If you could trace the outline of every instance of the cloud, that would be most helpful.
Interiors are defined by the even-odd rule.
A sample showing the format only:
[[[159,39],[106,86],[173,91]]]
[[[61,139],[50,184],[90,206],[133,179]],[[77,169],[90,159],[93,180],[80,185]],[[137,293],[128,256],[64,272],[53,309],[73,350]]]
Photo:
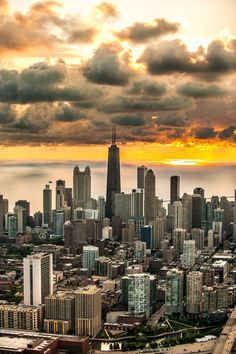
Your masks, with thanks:
[[[169,112],[165,113],[159,113],[154,119],[155,124],[159,125],[177,127],[183,127],[187,125],[188,118],[185,112]]]
[[[0,0],[0,16],[3,14],[7,13],[9,9],[8,1],[6,0]]]
[[[153,46],[148,46],[144,51],[138,62],[146,64],[149,73],[153,75],[158,75],[170,74],[176,72],[201,76],[202,78],[214,80],[219,76],[223,74],[227,74],[236,71],[236,59],[235,61],[236,51],[235,40],[231,39],[226,43],[221,40],[216,40],[211,42],[206,50],[205,50],[200,46],[196,52],[190,52],[185,44],[181,40],[163,41]]]
[[[145,125],[145,120],[143,115],[119,115],[112,118],[112,122],[118,125],[125,126],[141,126]]]
[[[71,122],[86,118],[86,114],[84,113],[83,113],[76,108],[69,105],[62,105],[60,106],[59,106],[57,111],[55,115],[57,121],[66,122]]]
[[[19,103],[44,102],[65,101],[79,101],[84,102],[96,99],[101,96],[101,90],[100,92],[95,88],[84,83],[81,78],[81,82],[67,80],[68,73],[67,72],[67,68],[65,64],[61,63],[51,66],[44,62],[35,64],[20,73],[16,71],[6,70],[0,70],[0,102]]]
[[[134,95],[144,95],[151,96],[156,97],[154,96],[159,96],[163,95],[166,91],[166,85],[162,83],[160,83],[153,81],[147,80],[144,80],[140,81],[135,81],[129,90],[127,90],[128,93]]]
[[[91,27],[82,25],[79,25],[78,28],[71,29],[68,35],[68,42],[71,43],[87,43],[92,42],[95,38],[97,34],[97,29],[96,31],[95,27]]]
[[[96,9],[106,17],[110,17],[114,18],[118,17],[118,13],[119,15],[117,8],[114,4],[107,2],[104,1],[97,5]]]
[[[118,44],[114,43],[108,44],[101,44],[97,50],[92,58],[85,63],[83,70],[84,75],[88,81],[98,84],[118,86],[122,86],[127,84],[130,78],[133,74],[131,68],[129,68],[129,61],[126,55],[121,56],[122,48]]]
[[[98,106],[98,110],[107,113],[116,113],[135,112],[139,111],[140,112],[144,112],[167,111],[175,111],[187,109],[192,107],[192,101],[187,98],[182,97],[178,96],[172,96],[164,98],[160,100],[155,99],[155,100],[150,99],[142,96],[137,99],[137,98],[121,96],[117,96],[116,98],[110,101],[102,103]]]
[[[214,138],[217,136],[217,133],[214,128],[210,127],[200,127],[193,129],[192,134],[198,139],[204,139],[202,140]]]
[[[230,139],[234,139],[232,140],[236,141],[236,126],[230,126],[226,128],[219,132],[218,137],[223,140]]]
[[[223,89],[216,85],[205,85],[201,83],[197,82],[195,82],[189,83],[191,82],[184,84],[177,87],[177,93],[185,96],[192,97],[197,99],[208,98],[220,98],[226,95],[227,95],[227,90]]]
[[[8,124],[14,121],[16,117],[16,113],[15,112],[9,104],[0,104],[0,124]]]
[[[137,22],[135,23],[131,26],[126,28],[119,32],[115,32],[114,34],[121,40],[125,40],[130,41],[136,43],[144,43],[151,39],[156,38],[158,38],[164,35],[175,33],[179,30],[181,24],[177,23],[169,22],[163,18],[160,19],[156,19],[151,23],[143,23]]]

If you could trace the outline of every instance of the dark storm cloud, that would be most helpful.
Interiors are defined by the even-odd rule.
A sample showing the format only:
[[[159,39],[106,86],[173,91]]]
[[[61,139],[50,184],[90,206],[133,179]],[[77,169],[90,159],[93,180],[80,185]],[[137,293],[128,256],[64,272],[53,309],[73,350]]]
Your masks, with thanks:
[[[140,80],[142,81],[137,81],[132,84],[131,88],[127,90],[128,93],[134,95],[140,95],[155,96],[159,96],[163,95],[166,91],[166,85],[162,83],[154,82],[156,81],[144,80]]]
[[[215,138],[217,135],[217,133],[214,128],[210,127],[199,127],[194,129],[193,130],[193,134],[196,138],[201,139],[206,139]]]
[[[177,87],[177,93],[185,96],[192,97],[197,99],[210,98],[220,98],[226,95],[227,95],[227,91],[224,89],[216,85],[205,85],[201,83],[197,82],[195,82],[189,83],[191,82],[184,84]]]
[[[236,141],[236,125],[234,126],[230,126],[226,128],[219,132],[219,138],[223,140],[232,139],[235,141]]]
[[[14,121],[16,117],[16,113],[15,112],[9,104],[0,104],[0,124],[8,124]]]
[[[131,26],[124,29],[119,32],[115,32],[115,34],[119,39],[123,40],[127,40],[136,43],[144,43],[153,38],[157,38],[164,35],[168,34],[175,33],[179,30],[181,24],[177,23],[169,22],[162,18],[160,19],[156,19],[151,23],[143,23],[137,22],[135,23]]]
[[[45,63],[38,63],[24,70],[20,74],[16,71],[2,70],[0,72],[0,102],[25,103],[36,102],[73,101],[88,101],[100,97],[101,92],[94,88],[85,85],[65,82],[67,71],[66,66],[60,63],[54,66],[50,66]]]
[[[166,113],[161,113],[157,115],[154,120],[155,124],[159,125],[168,126],[179,127],[183,127],[187,125],[187,123],[188,119],[186,113],[174,112],[170,112]]]
[[[96,9],[100,12],[106,17],[110,17],[114,18],[118,17],[118,11],[115,5],[111,3],[107,2],[104,1],[97,5]]]
[[[59,106],[55,115],[55,117],[57,121],[66,122],[71,122],[86,118],[86,114],[83,113],[74,107],[67,105],[61,105],[63,106]]]
[[[118,96],[116,98],[108,102],[102,103],[97,109],[101,111],[107,113],[116,113],[135,112],[140,111],[147,112],[149,111],[154,112],[159,110],[162,111],[175,111],[187,109],[192,106],[192,101],[187,98],[175,96],[171,96],[160,100],[151,100],[146,97],[142,96],[138,98]]]
[[[108,44],[103,44],[99,46],[94,55],[89,61],[84,65],[83,70],[84,75],[88,81],[98,84],[106,85],[121,86],[126,85],[132,75],[132,71],[129,67],[129,58],[126,56],[120,57],[122,49],[118,44],[114,43]]]
[[[145,119],[143,115],[119,115],[112,118],[112,122],[118,125],[125,126],[141,126],[145,125]]]
[[[190,52],[185,44],[180,40],[174,40],[172,41],[164,41],[146,48],[139,61],[145,63],[149,72],[149,73],[155,75],[170,74],[174,72],[200,75],[204,78],[213,80],[222,74],[230,73],[236,71],[236,51],[235,40],[228,41],[227,46],[223,41],[219,40],[212,41],[209,45],[205,52],[201,46],[196,52]]]

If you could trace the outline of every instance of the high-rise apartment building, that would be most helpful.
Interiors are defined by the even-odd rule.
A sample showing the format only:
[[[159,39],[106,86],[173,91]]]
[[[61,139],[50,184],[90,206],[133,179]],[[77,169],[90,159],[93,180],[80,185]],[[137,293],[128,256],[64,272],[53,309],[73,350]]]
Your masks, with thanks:
[[[85,245],[87,246],[83,246],[83,268],[88,268],[92,270],[96,269],[95,268],[95,259],[99,258],[99,251],[98,247],[90,245]]]
[[[197,228],[193,228],[191,231],[191,236],[192,240],[195,240],[196,248],[199,250],[203,250],[204,246],[204,240],[205,236],[204,234],[204,230]]]
[[[202,295],[203,277],[203,273],[202,273],[198,271],[192,271],[187,274],[187,281],[186,302],[186,311],[190,314],[200,314],[202,309]]]
[[[195,240],[184,240],[183,247],[183,253],[181,256],[181,261],[184,267],[192,267],[195,263],[195,251],[196,253],[195,246]]]
[[[106,209],[105,213],[106,217],[110,218],[111,220],[112,216],[115,216],[115,194],[121,192],[120,173],[120,165],[119,148],[116,144],[116,128],[114,124],[112,127],[112,143],[110,147],[109,148],[108,157],[107,174],[107,178],[106,201]]]
[[[146,221],[147,224],[155,219],[156,215],[155,206],[155,177],[154,172],[150,169],[149,169],[146,174],[145,177],[145,190],[144,209],[144,214]]]
[[[94,274],[99,276],[111,278],[112,276],[112,261],[110,258],[103,256],[96,258],[95,261],[95,270]]]
[[[202,228],[202,212],[203,198],[201,194],[194,194],[192,197],[192,228]]]
[[[23,265],[24,287],[24,305],[34,305],[45,304],[45,297],[52,294],[53,288],[53,265],[52,254],[42,253],[39,253],[30,255],[23,259]]]
[[[44,329],[46,333],[68,334],[68,331],[75,329],[75,297],[73,293],[69,292],[61,291],[54,294],[50,295],[45,298],[45,310]]]
[[[94,337],[101,329],[101,289],[95,286],[91,285],[84,288],[80,288],[75,291],[75,324],[76,334],[82,336],[89,336]]]
[[[190,195],[186,193],[184,193],[181,200],[182,204],[183,224],[183,229],[185,229],[189,233],[192,228],[192,195]]]
[[[27,219],[27,210],[23,207],[20,205],[16,205],[13,209],[14,214],[17,216],[17,231],[20,233],[22,233],[26,231]]]
[[[46,225],[50,226],[52,222],[52,191],[49,184],[47,184],[43,190],[43,223]]]
[[[173,206],[173,229],[182,228],[183,226],[183,206],[181,202],[179,201],[174,201]]]
[[[142,274],[132,274],[128,275],[129,280],[128,291],[128,312],[134,315],[145,315],[148,319],[150,315],[150,274],[144,273],[140,273]]]
[[[146,166],[142,165],[142,166],[137,167],[137,188],[140,189],[144,189],[145,187],[145,176],[147,172],[148,168]]]
[[[173,313],[177,313],[182,314],[183,312],[183,271],[181,271],[177,269],[173,269],[169,271],[168,271],[166,275],[166,288],[165,299],[166,313],[172,315]]]
[[[173,232],[173,245],[176,251],[180,254],[183,252],[183,247],[184,241],[186,238],[186,230],[182,229],[175,229]]]
[[[157,217],[154,221],[152,227],[152,248],[157,249],[161,249],[162,243],[162,242],[164,239],[165,235],[166,223],[166,219],[163,217]]]
[[[105,198],[103,196],[99,196],[98,199],[98,219],[99,221],[103,221],[103,220],[105,217]]]
[[[173,204],[174,202],[179,200],[180,196],[180,177],[178,176],[171,176],[170,179],[170,203]]]

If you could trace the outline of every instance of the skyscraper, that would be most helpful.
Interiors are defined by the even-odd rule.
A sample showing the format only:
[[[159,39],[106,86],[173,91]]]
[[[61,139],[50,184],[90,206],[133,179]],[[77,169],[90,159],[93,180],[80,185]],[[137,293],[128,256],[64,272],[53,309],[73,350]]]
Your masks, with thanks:
[[[65,201],[65,181],[63,180],[57,180],[56,183],[56,210],[60,210],[64,207]]]
[[[187,284],[186,305],[186,311],[189,313],[193,314],[197,314],[201,313],[202,303],[202,295],[203,277],[203,273],[198,271],[192,271],[187,274]]]
[[[109,148],[108,158],[107,173],[107,180],[106,203],[106,211],[105,213],[106,217],[110,218],[111,219],[115,214],[115,194],[121,192],[120,177],[120,166],[119,149],[116,144],[116,128],[114,124],[112,127],[112,144]]]
[[[180,177],[178,176],[171,176],[170,179],[170,201],[172,205],[175,201],[178,201],[180,196]]]
[[[134,217],[143,217],[144,215],[144,190],[142,189],[132,189],[131,202],[131,216]]]
[[[181,261],[184,267],[192,267],[195,263],[195,240],[184,240],[183,247],[183,253],[181,256]]]
[[[85,245],[87,246],[83,246],[83,268],[88,268],[92,270],[94,270],[95,266],[95,258],[96,260],[99,256],[99,251],[98,247],[90,245]]]
[[[81,207],[85,208],[85,203],[87,203],[91,197],[91,171],[89,166],[85,167],[84,171],[80,171],[79,167],[75,166],[73,173],[73,202],[74,208]]]
[[[52,190],[50,189],[50,185],[46,185],[44,190],[43,191],[43,223],[49,226],[51,225],[52,219]]]
[[[144,210],[144,215],[146,219],[146,223],[150,223],[149,222],[154,220],[156,216],[155,209],[155,177],[154,172],[150,169],[149,169],[146,174],[145,177],[145,191]]]
[[[146,166],[142,165],[137,168],[137,188],[140,189],[144,189],[145,183],[145,176],[147,172],[148,168]]]
[[[29,255],[23,259],[24,283],[24,305],[37,305],[45,303],[45,297],[52,294],[53,290],[53,271],[52,254],[42,253],[36,253],[38,254]]]

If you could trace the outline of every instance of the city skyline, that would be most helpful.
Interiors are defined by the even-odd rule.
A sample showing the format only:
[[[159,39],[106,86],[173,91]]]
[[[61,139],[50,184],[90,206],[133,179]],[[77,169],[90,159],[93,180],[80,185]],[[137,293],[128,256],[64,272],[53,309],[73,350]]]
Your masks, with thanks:
[[[163,1],[148,0],[145,6],[139,2],[134,6],[131,0],[124,2],[118,0],[103,2],[97,0],[81,1],[29,1],[1,0],[0,5],[1,22],[0,31],[1,36],[0,49],[2,55],[0,77],[0,118],[1,160],[33,161],[38,160],[106,160],[106,150],[110,140],[110,125],[116,123],[120,131],[118,142],[122,144],[122,160],[128,162],[141,162],[151,161],[155,164],[202,166],[216,164],[235,164],[236,143],[235,106],[236,93],[235,88],[235,42],[236,28],[234,18],[235,2],[228,0],[226,7],[220,0],[199,1],[195,4],[185,0]]]

